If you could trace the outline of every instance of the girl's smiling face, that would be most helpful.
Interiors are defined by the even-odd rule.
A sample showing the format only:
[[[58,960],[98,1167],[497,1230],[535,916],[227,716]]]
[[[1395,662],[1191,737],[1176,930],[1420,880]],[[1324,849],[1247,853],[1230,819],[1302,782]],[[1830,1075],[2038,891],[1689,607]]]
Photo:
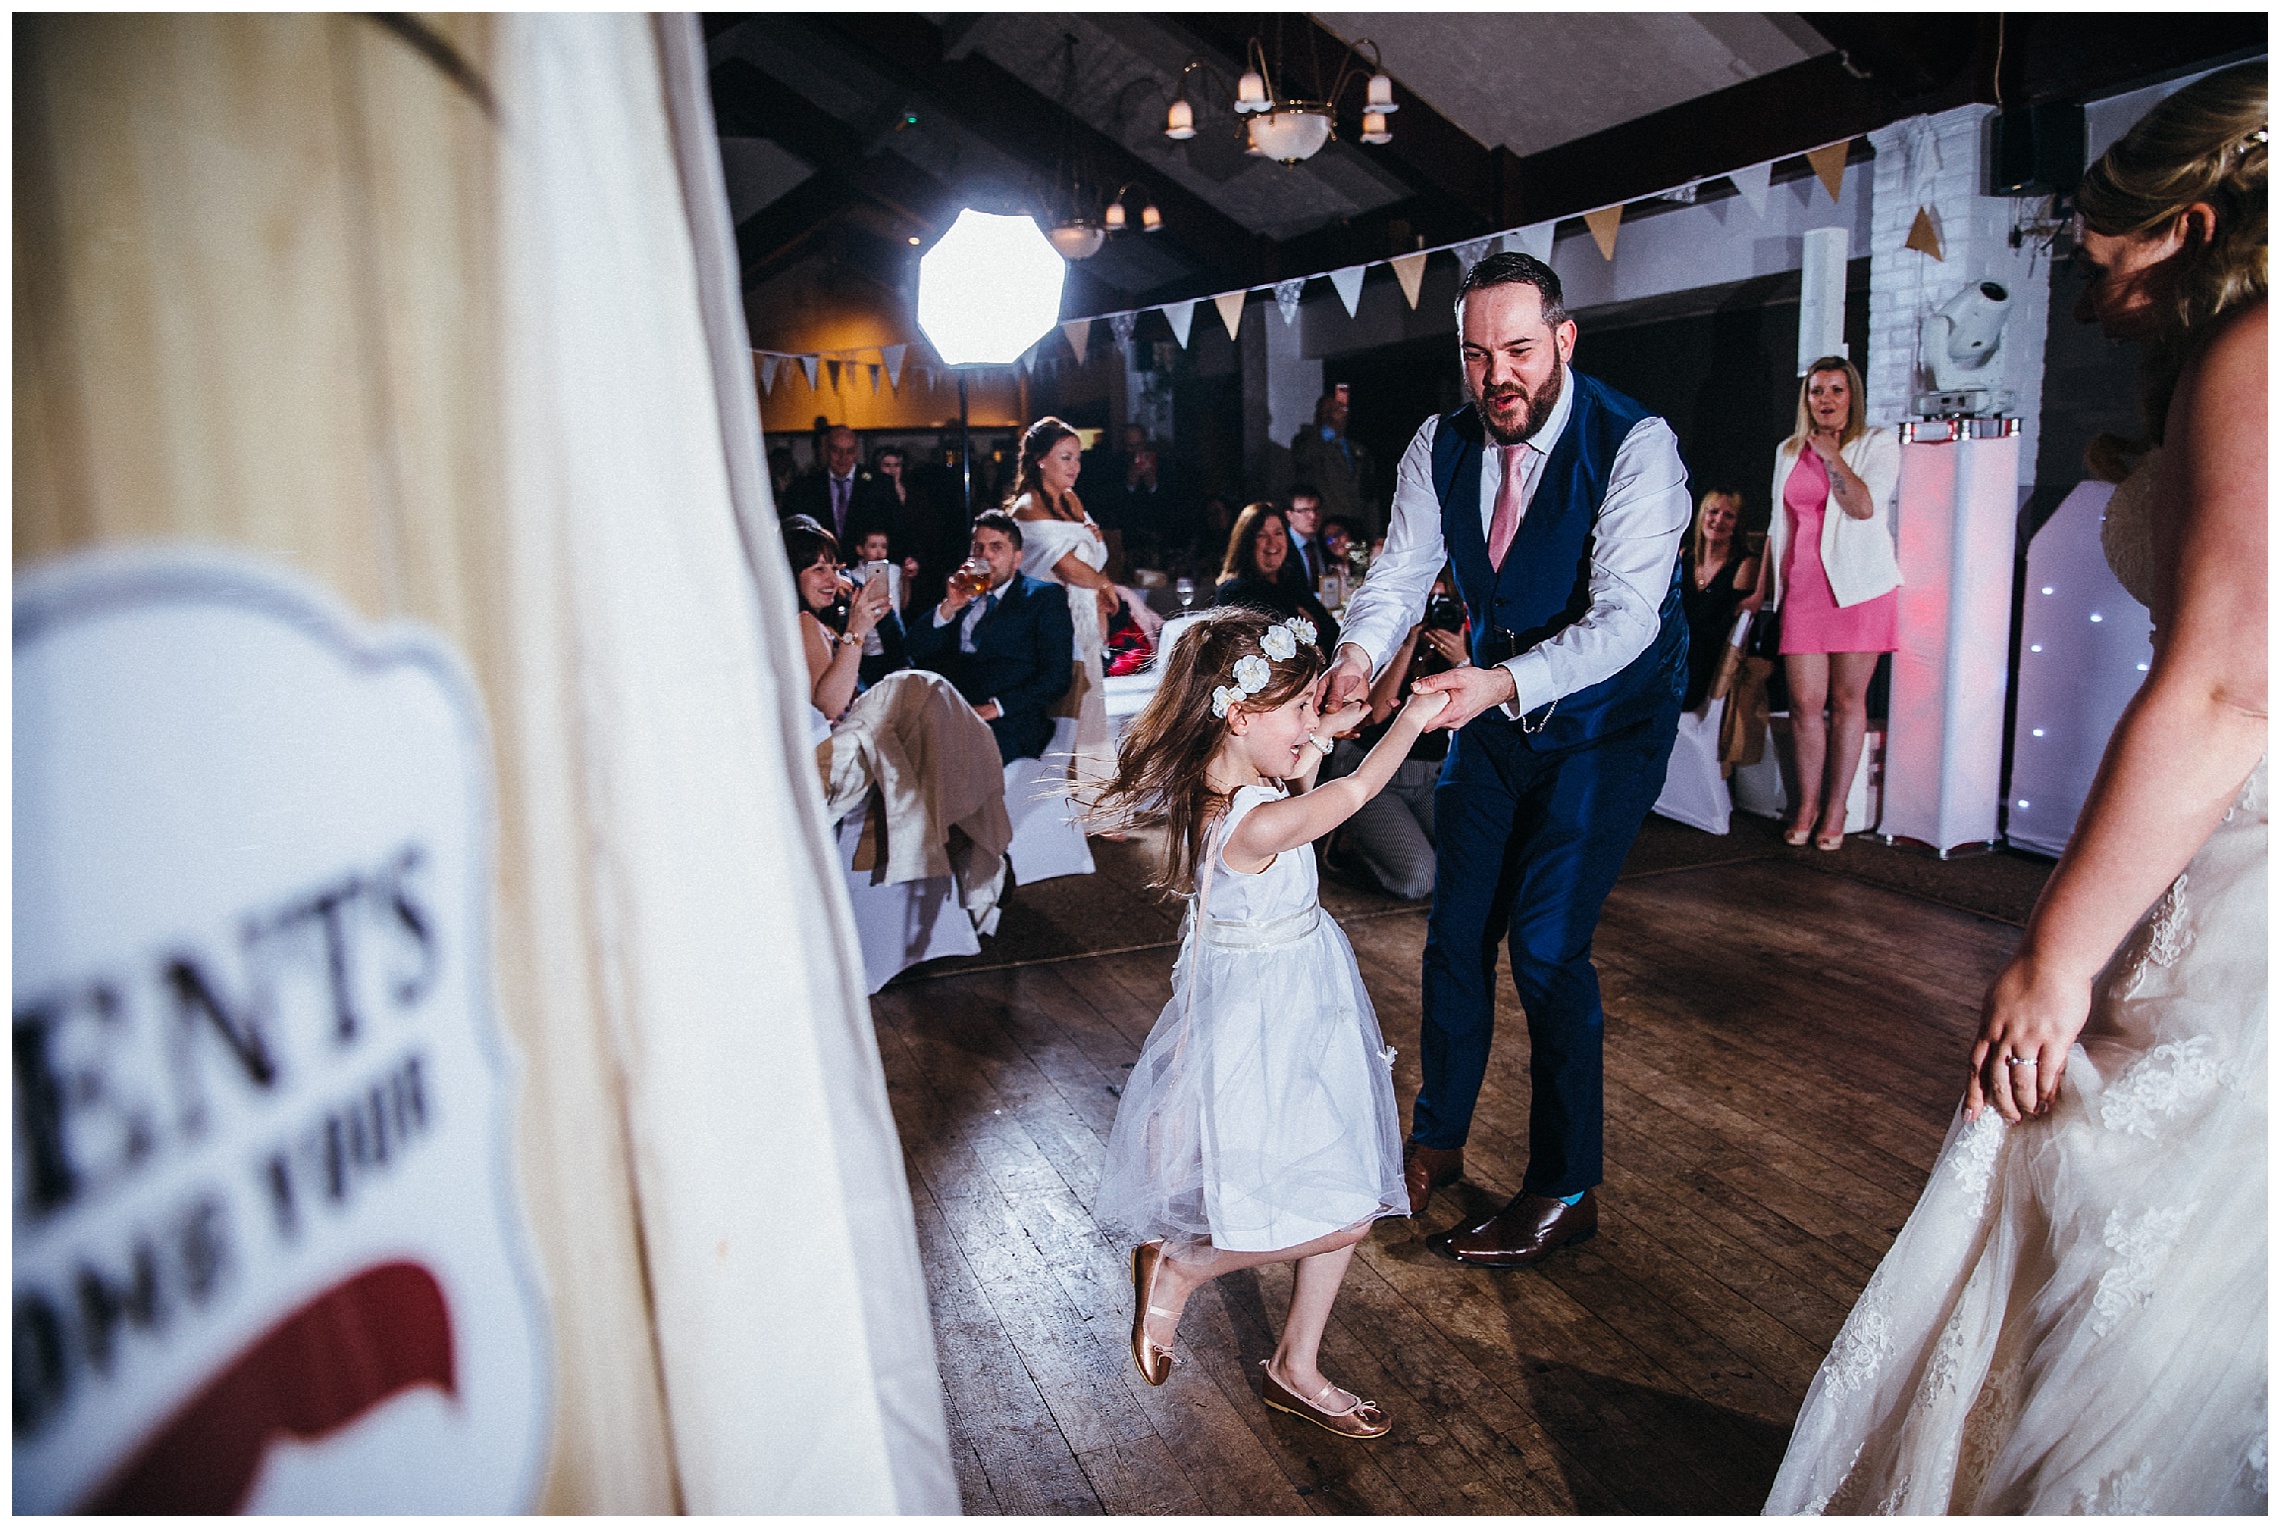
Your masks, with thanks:
[[[1319,723],[1314,703],[1314,686],[1308,685],[1277,707],[1258,709],[1239,707],[1231,711],[1229,722],[1240,759],[1265,779],[1290,779],[1304,773],[1315,750],[1307,740]]]

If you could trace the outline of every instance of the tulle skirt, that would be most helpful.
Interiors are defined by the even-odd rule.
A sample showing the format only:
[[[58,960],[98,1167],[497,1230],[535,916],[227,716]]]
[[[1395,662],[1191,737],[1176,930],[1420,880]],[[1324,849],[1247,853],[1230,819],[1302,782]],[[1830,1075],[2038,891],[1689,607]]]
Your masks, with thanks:
[[[1407,1214],[1391,1063],[1351,950],[1335,921],[1311,907],[1302,913],[1261,923],[1210,922],[1206,938],[1188,937],[1175,970],[1173,994],[1143,1047],[1119,1106],[1095,1203],[1096,1220],[1113,1235],[1238,1251],[1279,1251],[1381,1216]]]

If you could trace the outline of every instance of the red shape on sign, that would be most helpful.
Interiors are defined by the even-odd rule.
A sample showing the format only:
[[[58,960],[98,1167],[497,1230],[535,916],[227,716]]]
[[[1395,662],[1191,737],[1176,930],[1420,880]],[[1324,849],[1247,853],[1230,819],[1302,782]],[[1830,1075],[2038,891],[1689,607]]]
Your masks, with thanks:
[[[449,1306],[434,1275],[417,1263],[392,1262],[365,1269],[316,1297],[254,1342],[176,1413],[80,1510],[91,1513],[224,1514],[242,1509],[272,1439],[286,1436],[314,1440],[335,1432],[396,1393],[424,1383],[456,1394]]]

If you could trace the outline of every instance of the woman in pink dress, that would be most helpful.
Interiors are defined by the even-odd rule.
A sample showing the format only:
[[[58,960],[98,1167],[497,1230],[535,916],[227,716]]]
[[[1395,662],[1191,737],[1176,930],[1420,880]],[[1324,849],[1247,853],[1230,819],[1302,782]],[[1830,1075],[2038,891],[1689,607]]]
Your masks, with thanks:
[[[1846,358],[1831,356],[1815,361],[1801,387],[1795,433],[1777,449],[1768,554],[1761,560],[1757,587],[1767,609],[1782,609],[1780,650],[1784,657],[1797,776],[1797,799],[1784,841],[1801,848],[1809,836],[1820,850],[1841,848],[1850,786],[1859,764],[1866,727],[1866,692],[1879,655],[1896,649],[1898,569],[1889,521],[1899,466],[1898,445],[1890,431],[1865,427],[1862,376]]]

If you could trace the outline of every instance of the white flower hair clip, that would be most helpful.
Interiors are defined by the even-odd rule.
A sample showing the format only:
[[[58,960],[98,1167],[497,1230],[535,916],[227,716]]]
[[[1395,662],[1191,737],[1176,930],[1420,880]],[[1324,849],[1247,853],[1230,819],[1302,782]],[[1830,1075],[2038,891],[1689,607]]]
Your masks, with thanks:
[[[1233,684],[1216,687],[1211,697],[1214,717],[1224,719],[1230,708],[1265,689],[1272,679],[1272,670],[1268,660],[1285,661],[1295,656],[1299,641],[1311,646],[1316,644],[1316,627],[1304,617],[1293,617],[1268,628],[1261,636],[1260,647],[1265,656],[1247,654],[1237,660],[1232,669]]]

